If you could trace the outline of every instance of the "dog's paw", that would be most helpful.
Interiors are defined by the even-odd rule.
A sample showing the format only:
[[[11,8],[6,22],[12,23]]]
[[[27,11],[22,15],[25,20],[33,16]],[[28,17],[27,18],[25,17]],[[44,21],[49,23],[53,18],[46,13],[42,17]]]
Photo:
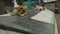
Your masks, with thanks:
[[[19,15],[22,16],[26,16],[23,14]]]
[[[13,16],[16,14],[12,13],[10,14]]]

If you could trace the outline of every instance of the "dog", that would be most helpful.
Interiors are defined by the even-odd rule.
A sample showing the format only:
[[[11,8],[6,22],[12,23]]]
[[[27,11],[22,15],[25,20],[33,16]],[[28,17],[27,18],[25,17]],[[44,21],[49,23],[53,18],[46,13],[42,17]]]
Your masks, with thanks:
[[[40,11],[43,10],[43,7],[38,5],[34,6],[33,5],[33,9]]]
[[[20,7],[16,7],[16,9],[17,11],[13,14],[14,13],[10,14],[13,15],[25,16],[28,14],[28,10],[27,6],[18,6]]]

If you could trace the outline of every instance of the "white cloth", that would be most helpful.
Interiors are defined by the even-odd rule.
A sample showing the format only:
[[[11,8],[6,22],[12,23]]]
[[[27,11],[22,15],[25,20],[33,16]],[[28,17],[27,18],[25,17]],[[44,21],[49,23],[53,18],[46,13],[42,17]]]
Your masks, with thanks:
[[[36,15],[30,18],[38,21],[42,21],[48,23],[54,24],[53,20],[54,22],[54,13],[51,11],[47,9],[42,11],[41,11]]]
[[[16,0],[12,1],[14,2],[14,8],[20,6],[18,5]]]
[[[13,12],[16,12],[16,7],[20,6],[18,5],[16,0],[13,0],[14,6],[14,8]]]

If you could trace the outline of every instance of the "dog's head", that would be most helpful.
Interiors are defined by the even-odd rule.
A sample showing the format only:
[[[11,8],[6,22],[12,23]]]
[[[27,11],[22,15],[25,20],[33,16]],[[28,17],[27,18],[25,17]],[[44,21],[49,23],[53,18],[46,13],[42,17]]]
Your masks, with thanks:
[[[22,6],[20,6],[15,8],[18,10],[23,10],[25,8]]]

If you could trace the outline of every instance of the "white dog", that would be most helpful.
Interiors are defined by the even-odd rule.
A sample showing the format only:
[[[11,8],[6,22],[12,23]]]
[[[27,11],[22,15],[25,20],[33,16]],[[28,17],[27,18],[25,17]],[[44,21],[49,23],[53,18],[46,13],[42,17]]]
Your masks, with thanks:
[[[37,6],[33,8],[36,10],[40,10],[38,11],[43,10],[43,7],[38,5],[35,5]]]

